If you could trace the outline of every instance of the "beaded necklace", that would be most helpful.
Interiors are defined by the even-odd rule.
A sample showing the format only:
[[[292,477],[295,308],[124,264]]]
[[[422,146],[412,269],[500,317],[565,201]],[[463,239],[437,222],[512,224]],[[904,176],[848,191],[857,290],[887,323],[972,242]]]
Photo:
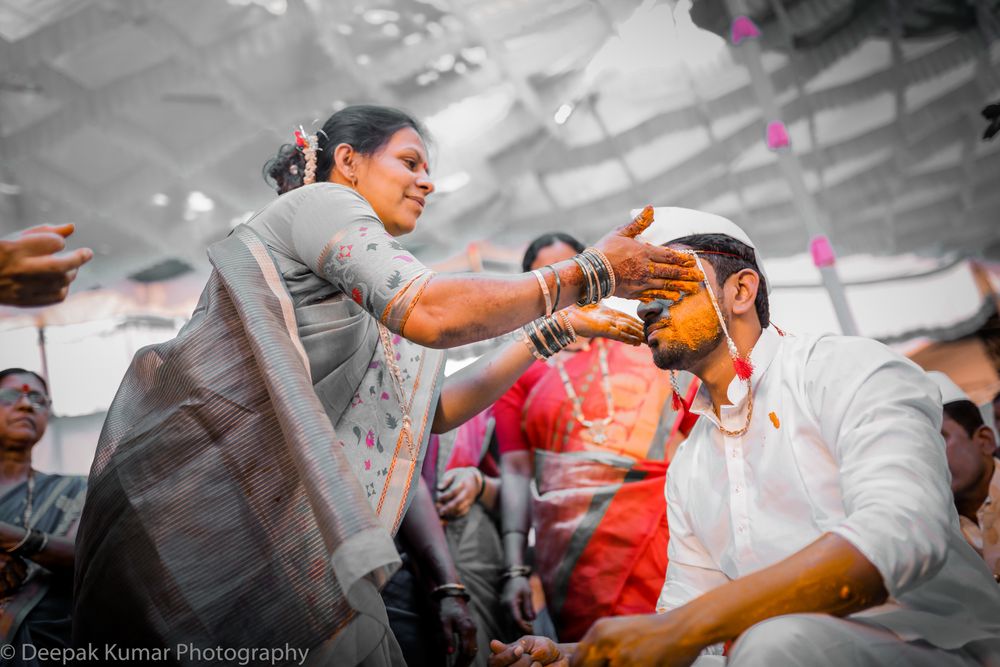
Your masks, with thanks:
[[[583,399],[578,396],[561,359],[556,356],[555,363],[567,395],[573,404],[573,411],[575,419],[590,432],[594,444],[603,445],[608,439],[606,428],[613,422],[615,415],[615,408],[610,383],[610,374],[608,364],[606,347],[601,339],[597,340],[599,365],[602,376],[601,381],[607,409],[607,416],[602,419],[589,420],[584,417],[582,409]]]

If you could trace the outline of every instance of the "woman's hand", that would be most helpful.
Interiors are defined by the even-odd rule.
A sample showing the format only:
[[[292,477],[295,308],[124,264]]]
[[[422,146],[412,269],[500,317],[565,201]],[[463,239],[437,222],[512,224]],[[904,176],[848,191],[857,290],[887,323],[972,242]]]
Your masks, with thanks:
[[[0,597],[6,596],[18,589],[23,583],[27,576],[28,568],[26,562],[20,557],[5,553],[0,553]]]
[[[473,467],[463,467],[448,470],[444,473],[442,480],[437,489],[438,493],[436,503],[436,508],[440,517],[446,519],[454,519],[465,515],[476,501],[485,483],[485,479],[480,471]]]
[[[693,258],[665,247],[652,245],[633,238],[643,232],[653,221],[653,207],[647,206],[632,222],[609,233],[593,246],[603,252],[614,268],[616,280],[615,296],[646,301],[657,299],[679,300],[684,294],[693,292],[702,278]]]
[[[491,640],[490,647],[492,654],[489,658],[488,667],[533,667],[537,665],[552,665],[556,667],[567,667],[569,656],[563,654],[557,644],[547,637],[527,635],[510,644],[505,644],[498,640]]]
[[[532,632],[533,628],[532,622],[535,618],[531,586],[528,578],[524,576],[516,576],[508,579],[504,586],[501,598],[504,606],[519,629],[524,632]]]
[[[644,340],[642,322],[631,316],[609,307],[599,305],[583,306],[573,306],[565,310],[574,329],[578,336],[588,338],[600,337],[620,341],[633,346],[640,346]]]
[[[470,664],[475,658],[478,648],[476,638],[477,628],[463,599],[458,597],[446,596],[439,601],[439,618],[447,649],[449,655],[457,652],[455,667],[464,667]]]

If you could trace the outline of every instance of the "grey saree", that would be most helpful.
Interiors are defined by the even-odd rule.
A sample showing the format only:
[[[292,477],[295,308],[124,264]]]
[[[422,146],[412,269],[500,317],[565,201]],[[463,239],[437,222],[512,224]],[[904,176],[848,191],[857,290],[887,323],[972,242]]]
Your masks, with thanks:
[[[288,193],[257,215],[263,225],[242,226],[208,250],[214,271],[191,320],[173,340],[138,352],[109,411],[92,469],[87,502],[78,534],[74,626],[74,642],[172,649],[180,643],[208,647],[309,649],[309,664],[390,664],[400,659],[378,590],[400,564],[392,539],[407,506],[411,484],[419,470],[439,389],[443,355],[398,338],[380,342],[379,325],[398,330],[429,272],[396,245],[373,216],[336,215],[346,193],[316,185]],[[405,434],[398,389],[409,403],[413,436]],[[282,246],[278,225],[285,225],[305,250]],[[385,362],[391,354],[402,373],[403,387],[396,387]]]

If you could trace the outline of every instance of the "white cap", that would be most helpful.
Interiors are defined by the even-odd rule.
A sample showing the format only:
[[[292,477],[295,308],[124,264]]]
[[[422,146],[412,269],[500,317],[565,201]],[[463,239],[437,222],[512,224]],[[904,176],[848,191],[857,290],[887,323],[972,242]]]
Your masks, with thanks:
[[[959,401],[967,401],[975,404],[969,396],[945,373],[938,371],[928,371],[927,374],[937,385],[941,392],[943,405]],[[983,406],[977,406],[983,418],[984,424],[992,430],[995,439],[999,438],[991,402]]]
[[[935,383],[938,387],[942,396],[942,403],[946,404],[958,401],[971,401],[970,397],[945,373],[938,371],[928,371],[927,374]]]
[[[728,236],[743,243],[753,249],[755,261],[766,287],[766,291],[770,293],[773,286],[767,277],[760,254],[755,245],[745,231],[729,219],[718,215],[697,210],[677,207],[654,207],[654,222],[637,238],[654,245],[664,245],[684,237],[697,234],[720,234]],[[630,214],[633,218],[639,214],[642,209],[633,209]]]

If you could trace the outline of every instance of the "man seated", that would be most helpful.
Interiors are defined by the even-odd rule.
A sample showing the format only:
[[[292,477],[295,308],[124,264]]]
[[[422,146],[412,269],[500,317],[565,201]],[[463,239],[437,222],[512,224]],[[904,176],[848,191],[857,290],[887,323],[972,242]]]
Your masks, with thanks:
[[[1000,583],[1000,466],[994,456],[996,441],[994,432],[985,422],[979,409],[963,391],[944,373],[934,371],[927,373],[938,385],[943,399],[943,421],[941,431],[945,441],[948,465],[951,473],[951,486],[962,531],[967,541],[984,559],[996,580]]]
[[[770,321],[765,275],[752,242],[740,228],[724,218],[685,209],[657,209],[655,225],[642,236],[649,242],[693,251],[705,275],[701,290],[678,300],[653,301],[640,307],[654,361],[662,369],[691,371],[704,383],[691,408],[702,416],[678,451],[667,474],[666,491],[670,537],[667,573],[656,614],[608,618],[596,622],[578,645],[556,646],[544,638],[528,637],[509,645],[492,643],[491,665],[550,663],[570,657],[573,665],[685,665],[718,662],[725,643],[736,640],[728,652],[728,665],[957,665],[1000,664],[1000,588],[963,538],[953,502],[940,428],[942,411],[938,389],[919,367],[875,341],[856,337],[783,335]]]

